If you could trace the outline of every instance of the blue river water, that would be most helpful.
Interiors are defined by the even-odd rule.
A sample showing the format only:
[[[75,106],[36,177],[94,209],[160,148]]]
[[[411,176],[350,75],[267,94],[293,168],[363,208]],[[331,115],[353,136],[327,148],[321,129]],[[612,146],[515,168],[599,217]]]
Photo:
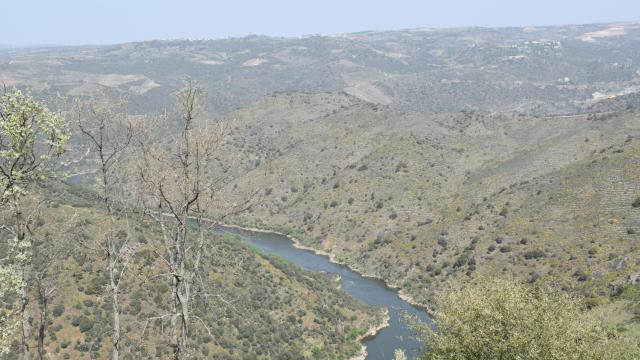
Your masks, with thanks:
[[[413,334],[403,315],[407,313],[424,322],[428,322],[429,320],[426,312],[406,302],[399,297],[397,291],[389,287],[380,280],[363,276],[345,266],[330,262],[328,257],[316,254],[311,251],[296,248],[291,240],[285,236],[278,234],[252,231],[234,228],[221,227],[219,231],[233,233],[239,235],[242,241],[267,253],[273,254],[292,262],[308,270],[330,272],[341,276],[341,288],[352,296],[368,304],[385,306],[389,312],[389,326],[381,330],[377,335],[364,340],[364,344],[367,348],[367,360],[386,360],[393,359],[395,349],[403,349],[410,359],[419,354],[424,348],[424,344],[414,339]]]

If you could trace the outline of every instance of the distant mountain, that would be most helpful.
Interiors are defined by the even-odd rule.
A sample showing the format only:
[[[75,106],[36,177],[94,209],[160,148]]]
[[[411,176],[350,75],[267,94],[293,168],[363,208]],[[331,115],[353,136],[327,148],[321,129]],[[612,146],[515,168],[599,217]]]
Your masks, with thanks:
[[[297,38],[276,38],[260,36],[214,40],[185,40],[151,41],[118,45],[37,49],[26,49],[0,61],[0,79],[6,83],[24,86],[53,95],[85,96],[105,91],[129,96],[144,111],[159,110],[185,75],[197,78],[209,89],[211,108],[223,114],[277,91],[297,91],[318,92],[342,90],[366,101],[389,106],[400,111],[446,111],[475,110],[545,114],[577,112],[596,96],[605,96],[633,91],[640,81],[640,55],[636,50],[640,45],[640,26],[635,22],[534,28],[501,28],[417,29]]]

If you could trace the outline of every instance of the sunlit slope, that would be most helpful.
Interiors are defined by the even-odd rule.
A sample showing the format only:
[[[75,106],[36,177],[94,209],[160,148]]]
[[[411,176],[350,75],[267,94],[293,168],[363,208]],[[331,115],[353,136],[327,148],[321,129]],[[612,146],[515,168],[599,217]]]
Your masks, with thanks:
[[[444,279],[454,277],[467,278],[489,273],[515,276],[526,280],[559,282],[568,288],[576,288],[598,301],[606,301],[612,285],[624,283],[637,264],[638,212],[631,204],[640,195],[638,166],[640,125],[639,115],[634,109],[616,113],[553,117],[533,117],[477,113],[405,114],[368,104],[341,93],[325,94],[279,94],[260,101],[231,115],[237,120],[232,145],[246,152],[246,157],[236,163],[234,191],[243,192],[248,183],[262,187],[264,202],[236,222],[280,229],[298,235],[304,243],[331,252],[339,260],[398,285],[421,301]],[[258,154],[269,154],[268,171],[251,169]]]

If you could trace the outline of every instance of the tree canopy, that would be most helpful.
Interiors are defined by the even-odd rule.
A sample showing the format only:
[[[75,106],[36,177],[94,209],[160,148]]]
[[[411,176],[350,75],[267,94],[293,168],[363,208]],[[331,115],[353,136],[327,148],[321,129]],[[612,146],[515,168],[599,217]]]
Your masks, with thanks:
[[[424,356],[428,360],[456,359],[460,360],[505,359],[538,359],[542,360],[563,359],[638,359],[640,354],[636,345],[630,343],[585,310],[580,300],[556,289],[521,284],[510,280],[482,279],[476,285],[450,286],[437,295],[434,315],[435,329],[428,331],[427,338],[428,353]]]

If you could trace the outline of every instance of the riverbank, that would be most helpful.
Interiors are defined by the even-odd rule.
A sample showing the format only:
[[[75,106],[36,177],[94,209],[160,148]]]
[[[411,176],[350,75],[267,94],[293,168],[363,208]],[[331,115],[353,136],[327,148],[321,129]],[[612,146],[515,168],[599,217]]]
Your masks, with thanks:
[[[363,342],[368,338],[376,336],[380,331],[388,326],[390,319],[389,312],[386,308],[383,316],[383,320],[378,326],[371,328],[365,333],[361,335],[356,339],[361,345],[361,349],[359,353],[350,358],[350,360],[365,360],[367,356],[367,349]]]
[[[426,312],[431,316],[433,311],[428,307],[420,303],[402,290],[400,286],[389,283],[382,278],[374,274],[366,273],[358,269],[351,266],[343,261],[337,260],[334,254],[302,244],[301,240],[293,236],[274,230],[226,224],[219,224],[223,227],[231,228],[248,231],[259,233],[274,234],[285,237],[291,241],[296,248],[312,252],[317,255],[324,256],[328,258],[332,263],[344,266],[366,278],[370,278],[382,281],[387,287],[396,291],[401,299],[410,304]]]
[[[410,311],[421,311],[428,316],[429,310],[401,291],[398,286],[390,285],[378,276],[364,273],[335,258],[333,254],[304,245],[300,239],[280,231],[254,227],[226,224],[220,224],[221,229],[227,229],[227,231],[246,231],[259,239],[263,233],[268,240],[273,235],[285,242],[292,251],[298,251],[317,258],[324,258],[325,263],[330,264],[344,270],[326,270],[336,272],[340,278],[342,271],[347,271],[364,280],[374,281],[386,292],[393,295],[398,301],[404,304],[399,306],[409,306],[416,310]],[[409,336],[406,332],[398,335],[398,328],[390,325],[397,322],[401,315],[397,314],[398,305],[393,305],[387,300],[379,300],[387,304],[383,317],[379,324],[374,326],[356,339],[361,344],[361,350],[349,360],[363,360],[369,358],[381,359],[380,354],[381,349],[379,343],[378,336],[382,336],[384,347],[384,352],[391,351],[397,348],[404,348],[401,343],[394,344],[389,342],[389,336]],[[385,299],[386,295],[378,297],[372,293],[360,293],[359,297],[366,302],[376,299]],[[369,349],[369,338],[373,338],[376,345]],[[391,326],[390,333],[382,330]],[[270,252],[277,249],[268,247]],[[276,250],[273,254],[280,254]],[[375,355],[371,357],[372,350]],[[271,244],[266,239],[266,244]],[[429,321],[426,317],[423,321]],[[286,250],[283,254],[287,254]]]

